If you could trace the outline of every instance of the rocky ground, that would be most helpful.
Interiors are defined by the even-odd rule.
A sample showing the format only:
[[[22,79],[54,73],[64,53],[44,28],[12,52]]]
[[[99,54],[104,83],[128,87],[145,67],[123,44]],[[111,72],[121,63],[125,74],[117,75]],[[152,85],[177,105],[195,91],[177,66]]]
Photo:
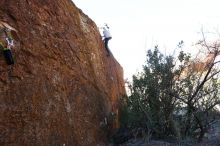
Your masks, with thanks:
[[[124,144],[118,146],[220,146],[220,136],[219,139],[215,139],[200,143],[184,142],[174,143],[170,143],[161,141],[157,141],[151,140],[153,141],[145,142],[145,141],[140,139],[138,140],[131,140],[128,142]]]
[[[205,137],[203,141],[204,142],[199,143],[195,143],[190,141],[183,141],[176,143],[172,143],[161,141],[152,140],[148,141],[141,139],[131,139],[127,142],[123,144],[119,145],[120,146],[220,146],[220,120],[218,120],[209,131]]]

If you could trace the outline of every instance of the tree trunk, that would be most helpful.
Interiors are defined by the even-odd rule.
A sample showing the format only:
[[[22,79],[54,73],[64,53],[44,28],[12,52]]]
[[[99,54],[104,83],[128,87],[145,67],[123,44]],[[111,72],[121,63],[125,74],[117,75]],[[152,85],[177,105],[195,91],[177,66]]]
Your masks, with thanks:
[[[188,106],[187,117],[186,124],[184,132],[184,135],[185,137],[189,135],[189,130],[191,126],[192,112],[192,111]]]
[[[199,125],[200,131],[198,139],[198,142],[201,142],[202,141],[205,134],[205,132],[206,132],[201,120],[195,115],[195,118],[198,125]]]

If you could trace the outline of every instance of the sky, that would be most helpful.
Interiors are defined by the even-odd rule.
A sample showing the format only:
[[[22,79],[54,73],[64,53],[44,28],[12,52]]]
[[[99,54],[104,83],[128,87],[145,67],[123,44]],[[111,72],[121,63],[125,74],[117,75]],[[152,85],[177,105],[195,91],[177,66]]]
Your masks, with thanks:
[[[196,48],[192,47],[202,36],[201,31],[202,29],[207,37],[211,36],[215,39],[219,37],[220,17],[220,0],[73,0],[77,7],[81,9],[86,14],[95,22],[98,27],[102,27],[106,23],[109,25],[112,38],[109,42],[109,47],[114,56],[124,69],[124,78],[130,80],[133,75],[142,70],[142,66],[146,63],[146,54],[147,50],[154,48],[155,44],[159,46],[161,52],[165,54],[170,54],[174,52],[178,43],[183,39],[185,46],[184,48],[186,52],[197,52]]]

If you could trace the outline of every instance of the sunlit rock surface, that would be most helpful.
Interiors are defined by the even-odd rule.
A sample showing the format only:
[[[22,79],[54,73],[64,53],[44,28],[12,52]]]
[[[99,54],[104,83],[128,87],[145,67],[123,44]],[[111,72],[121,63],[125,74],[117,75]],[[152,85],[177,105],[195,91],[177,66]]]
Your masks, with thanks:
[[[125,94],[122,68],[112,55],[108,56],[103,44],[97,27],[94,22],[73,4],[71,0],[0,0],[0,20],[5,22],[17,30],[17,35],[14,36],[15,42],[15,46],[12,50],[14,56],[15,64],[13,67],[8,66],[5,61],[2,51],[0,57],[0,146],[55,146],[59,145],[74,146],[94,146],[98,144],[104,145],[106,138],[106,134],[103,127],[103,122],[105,125],[105,117],[108,117],[111,112],[117,113],[119,97]],[[116,122],[106,126],[118,126],[116,116]]]

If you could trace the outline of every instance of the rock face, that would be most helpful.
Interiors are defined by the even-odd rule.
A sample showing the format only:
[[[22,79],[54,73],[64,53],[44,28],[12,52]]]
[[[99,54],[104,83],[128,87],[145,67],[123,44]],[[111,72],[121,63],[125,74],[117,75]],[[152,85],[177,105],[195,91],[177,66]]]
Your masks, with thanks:
[[[0,21],[3,21],[17,30],[17,34],[15,37],[15,46],[12,50],[14,56],[15,64],[12,68],[6,64],[2,52],[0,55],[0,146],[56,146],[60,145],[73,146],[93,146],[104,143],[106,135],[103,126],[105,119],[112,111],[117,113],[118,105],[118,98],[125,94],[122,68],[117,62],[111,54],[108,58],[98,30],[94,22],[73,4],[71,0],[0,0]]]

